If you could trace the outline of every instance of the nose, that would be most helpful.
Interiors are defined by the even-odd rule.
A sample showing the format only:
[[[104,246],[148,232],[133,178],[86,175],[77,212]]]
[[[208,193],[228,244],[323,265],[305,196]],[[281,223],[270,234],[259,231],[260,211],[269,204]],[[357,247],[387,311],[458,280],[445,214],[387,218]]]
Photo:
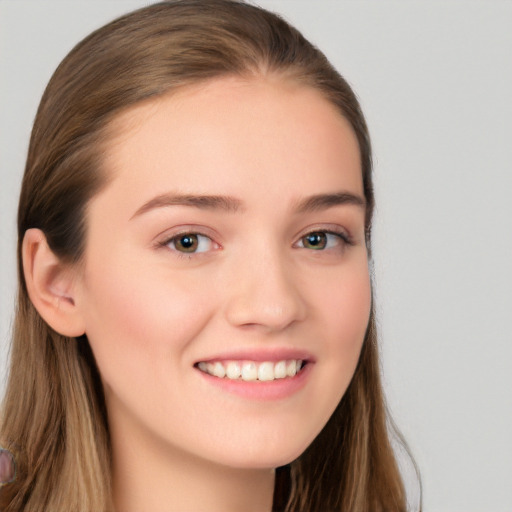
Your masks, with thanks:
[[[227,305],[225,310],[227,320],[231,325],[239,327],[259,327],[269,332],[282,330],[294,323],[303,321],[306,316],[307,307],[304,298],[300,292],[295,271],[290,263],[276,251],[259,251],[244,259],[243,263],[232,264],[233,273],[229,280]]]

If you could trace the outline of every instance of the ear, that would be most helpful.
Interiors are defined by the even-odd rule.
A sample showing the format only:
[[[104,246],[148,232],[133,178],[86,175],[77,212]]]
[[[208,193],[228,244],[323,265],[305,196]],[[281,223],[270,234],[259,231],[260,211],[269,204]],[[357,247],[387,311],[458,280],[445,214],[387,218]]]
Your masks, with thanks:
[[[81,336],[85,331],[82,315],[75,301],[76,276],[77,271],[68,265],[64,265],[56,255],[52,252],[42,231],[38,229],[30,229],[25,232],[22,247],[23,269],[28,293],[31,301],[43,319],[57,332],[65,336],[72,337]]]

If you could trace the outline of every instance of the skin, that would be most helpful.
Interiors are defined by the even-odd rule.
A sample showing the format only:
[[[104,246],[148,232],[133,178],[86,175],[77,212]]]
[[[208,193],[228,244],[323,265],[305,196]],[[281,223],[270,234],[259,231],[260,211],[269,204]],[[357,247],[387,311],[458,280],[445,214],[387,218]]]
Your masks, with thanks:
[[[15,469],[14,458],[11,452],[5,449],[0,449],[0,486],[10,482],[14,479],[15,475]]]
[[[133,107],[113,122],[116,135],[105,158],[104,169],[111,181],[88,205],[85,259],[71,286],[72,302],[94,352],[104,385],[112,439],[114,499],[119,512],[204,510],[215,512],[271,510],[274,469],[299,456],[323,428],[347,388],[357,364],[370,312],[370,284],[364,234],[364,206],[348,203],[299,212],[296,206],[312,195],[345,192],[364,199],[358,143],[348,122],[315,90],[268,76],[254,79],[221,78]],[[231,350],[270,351],[283,348],[304,351],[312,358],[304,386],[287,397],[268,400],[238,396],[210,384],[194,365],[198,362]],[[237,211],[182,205],[143,206],[156,197],[171,194],[230,196],[240,203]],[[203,233],[201,252],[182,254],[172,240],[178,233]],[[330,234],[327,249],[307,247],[307,233],[337,230],[351,242]]]

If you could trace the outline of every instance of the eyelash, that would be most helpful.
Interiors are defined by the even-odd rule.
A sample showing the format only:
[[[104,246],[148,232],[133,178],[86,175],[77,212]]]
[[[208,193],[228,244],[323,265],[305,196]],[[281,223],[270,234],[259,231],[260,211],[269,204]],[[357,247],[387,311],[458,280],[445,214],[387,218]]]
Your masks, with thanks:
[[[175,243],[181,238],[188,236],[205,237],[212,243],[220,247],[211,237],[203,233],[196,231],[190,230],[178,233],[171,236],[158,243],[159,247],[170,249],[177,256],[175,257],[190,259],[194,256],[210,251],[197,251],[185,252],[177,250],[175,246],[173,249],[168,246],[172,243]],[[309,231],[299,238],[298,242],[294,243],[294,247],[296,247],[298,243],[303,241],[309,236],[318,234],[335,236],[342,245],[341,249],[345,246],[350,246],[354,245],[354,242],[350,235],[345,232],[346,231],[331,229],[318,229]],[[326,248],[318,249],[308,249],[310,250],[314,252],[323,252],[327,250],[336,249],[333,247],[328,247]],[[307,249],[309,248],[302,246],[303,247],[297,247]]]
[[[332,229],[319,229],[310,231],[300,237],[298,241],[302,241],[309,236],[318,234],[329,235],[336,237],[340,243],[344,246],[348,245],[349,246],[354,245],[352,238],[344,231]],[[326,250],[333,249],[333,247],[326,247],[328,248],[317,249],[316,251],[321,252]],[[315,248],[309,250],[315,251]],[[307,247],[301,247],[306,248]]]
[[[178,258],[182,258],[191,259],[192,257],[209,251],[200,251],[186,252],[180,251],[175,248],[173,249],[168,246],[172,243],[176,243],[180,239],[190,236],[202,237],[207,239],[213,244],[217,245],[210,236],[200,232],[192,230],[188,230],[175,234],[170,237],[165,239],[161,242],[157,243],[160,247],[170,249]]]

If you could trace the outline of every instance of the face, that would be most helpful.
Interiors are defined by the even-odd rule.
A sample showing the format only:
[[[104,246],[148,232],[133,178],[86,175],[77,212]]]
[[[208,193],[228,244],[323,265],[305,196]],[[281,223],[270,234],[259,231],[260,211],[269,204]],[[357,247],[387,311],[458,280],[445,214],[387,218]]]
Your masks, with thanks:
[[[89,203],[85,260],[79,281],[77,303],[83,313],[86,330],[103,381],[112,436],[119,435],[166,451],[234,467],[267,468],[283,465],[298,457],[320,432],[341,399],[355,371],[370,313],[370,287],[364,228],[364,201],[358,143],[348,122],[317,91],[270,77],[250,80],[223,78],[139,105],[115,120],[116,135],[105,158],[105,170],[112,181]]]

